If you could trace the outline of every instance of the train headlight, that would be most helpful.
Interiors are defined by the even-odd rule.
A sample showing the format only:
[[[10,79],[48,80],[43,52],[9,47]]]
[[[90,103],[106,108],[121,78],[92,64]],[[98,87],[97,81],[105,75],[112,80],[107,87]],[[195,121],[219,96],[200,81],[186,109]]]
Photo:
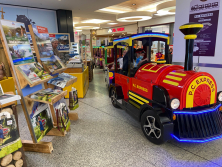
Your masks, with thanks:
[[[218,92],[218,101],[222,102],[222,92]]]
[[[174,98],[172,99],[171,100],[170,105],[172,109],[176,109],[180,106],[180,102],[179,99],[175,98]]]

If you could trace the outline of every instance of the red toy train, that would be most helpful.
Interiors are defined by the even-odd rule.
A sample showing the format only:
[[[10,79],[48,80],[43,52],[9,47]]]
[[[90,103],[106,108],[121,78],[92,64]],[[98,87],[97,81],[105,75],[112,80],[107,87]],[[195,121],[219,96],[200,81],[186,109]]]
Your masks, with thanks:
[[[222,108],[221,104],[222,98],[222,92],[217,92],[217,87],[215,79],[209,74],[205,72],[197,72],[193,70],[193,50],[194,40],[197,36],[196,34],[203,28],[202,24],[191,23],[180,26],[181,33],[184,33],[186,41],[186,50],[185,63],[184,67],[178,65],[162,64],[147,62],[143,63],[135,69],[132,68],[133,44],[135,39],[142,41],[144,47],[149,47],[149,58],[152,41],[162,38],[168,39],[163,34],[155,33],[151,33],[139,34],[115,40],[114,41],[114,48],[118,48],[115,46],[120,42],[126,42],[129,44],[128,65],[125,75],[116,72],[112,83],[109,88],[109,95],[111,98],[112,104],[116,107],[120,107],[128,112],[140,121],[142,130],[148,140],[156,144],[160,144],[175,137],[178,141],[191,142],[204,142],[213,140],[222,137]],[[167,49],[165,55],[167,63]]]

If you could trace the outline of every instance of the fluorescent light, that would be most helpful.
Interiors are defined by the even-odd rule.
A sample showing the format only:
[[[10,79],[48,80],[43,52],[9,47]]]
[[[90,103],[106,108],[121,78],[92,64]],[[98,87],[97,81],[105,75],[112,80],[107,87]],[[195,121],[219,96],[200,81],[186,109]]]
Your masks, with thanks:
[[[80,29],[78,29],[74,31],[80,32],[83,30]]]
[[[111,20],[107,20],[95,19],[89,19],[91,20],[87,20],[80,22],[83,23],[98,23],[96,24],[101,23],[102,23],[110,21]]]
[[[118,18],[117,21],[124,22],[132,22],[143,21],[148,20],[152,18],[151,16],[129,16],[131,17],[126,17]]]
[[[117,10],[104,8],[103,9],[99,9],[99,10],[108,12],[119,13],[125,13],[126,11]]]
[[[151,9],[147,10],[149,12],[155,12],[156,10],[156,8]]]
[[[108,23],[106,24],[112,25],[119,24],[117,23]]]

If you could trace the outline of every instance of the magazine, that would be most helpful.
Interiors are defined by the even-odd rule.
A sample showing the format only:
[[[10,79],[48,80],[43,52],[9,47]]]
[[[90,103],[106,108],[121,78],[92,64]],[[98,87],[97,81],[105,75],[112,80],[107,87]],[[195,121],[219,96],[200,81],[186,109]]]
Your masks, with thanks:
[[[66,87],[67,82],[75,78],[74,76],[64,73],[60,74],[59,75],[59,76],[48,81],[48,83],[62,88]]]
[[[48,30],[47,28],[35,25],[32,25],[32,29],[35,36],[36,41],[40,56],[41,57],[49,57],[54,55],[54,54],[51,42],[49,37]]]
[[[32,63],[30,64],[17,66],[17,68],[21,73],[28,81],[30,84],[34,84],[32,83],[37,82],[51,77],[52,76],[47,73],[39,63]]]
[[[69,116],[68,117],[69,110],[67,106],[64,98],[60,100],[53,105],[54,107],[55,112],[57,117],[57,128],[63,132],[67,133],[66,132],[69,128],[70,127],[70,123]]]
[[[48,106],[48,104],[41,103],[39,102],[35,102],[32,109],[32,113],[30,115],[31,122],[33,127],[35,136],[38,143],[53,127],[52,116]]]
[[[24,23],[15,22],[4,20],[0,20],[4,33],[9,49],[13,62],[14,66],[15,65],[30,63],[35,62],[31,47],[29,42]]]
[[[56,55],[55,57],[54,55],[50,57],[40,58],[42,62],[45,66],[50,72],[54,72],[54,71],[65,67],[62,66],[65,66],[61,63],[62,62],[58,60],[60,60]]]
[[[19,95],[4,94],[4,92],[0,83],[0,105],[1,105],[14,101],[22,99],[21,98]]]
[[[31,94],[31,98],[40,100],[47,101],[51,102],[51,99],[56,96],[62,92],[62,90],[47,88],[49,89],[42,90],[32,95]]]

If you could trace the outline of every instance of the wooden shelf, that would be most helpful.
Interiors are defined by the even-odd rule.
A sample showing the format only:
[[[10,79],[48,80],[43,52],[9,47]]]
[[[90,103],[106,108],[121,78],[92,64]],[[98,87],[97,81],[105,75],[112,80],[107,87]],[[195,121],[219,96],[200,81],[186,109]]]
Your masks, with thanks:
[[[39,102],[48,104],[52,105],[58,101],[63,98],[67,95],[67,90],[60,93],[60,94],[56,96],[51,99],[51,102],[47,101],[41,100],[30,98],[30,97],[32,94],[23,98],[27,99],[26,100]],[[37,91],[36,93],[38,93]]]
[[[77,77],[76,77],[73,79],[68,81],[65,87],[67,87],[71,85],[76,82],[77,82]]]
[[[52,76],[43,80],[36,82],[35,82],[31,84],[23,75],[16,67],[15,70],[16,68],[16,73],[20,84],[21,88],[22,89],[26,87],[28,85],[31,87],[33,87],[45,82],[47,82],[54,77],[52,77]]]
[[[68,68],[66,67],[61,69],[56,70],[53,72],[51,73],[54,74],[60,73],[66,70]]]

